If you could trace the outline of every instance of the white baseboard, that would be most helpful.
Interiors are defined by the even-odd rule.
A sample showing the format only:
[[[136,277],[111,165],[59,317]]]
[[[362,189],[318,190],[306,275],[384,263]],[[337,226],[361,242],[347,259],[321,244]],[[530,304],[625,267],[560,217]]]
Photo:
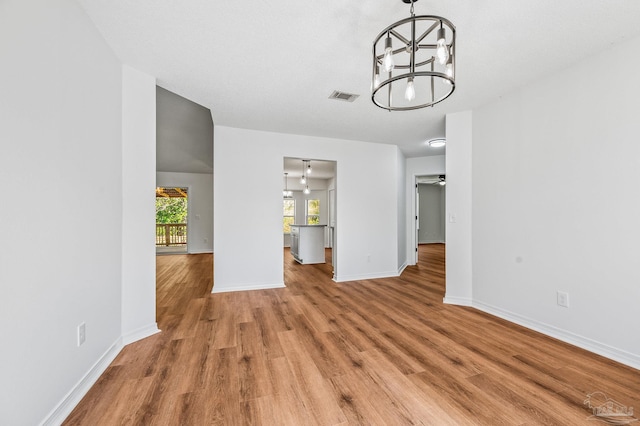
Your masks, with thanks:
[[[217,285],[214,282],[214,286],[211,293],[219,293],[241,291],[246,291],[259,290],[279,288],[284,288],[286,287],[284,283],[264,284],[244,284],[235,286],[231,286]]]
[[[448,296],[446,294],[443,300],[443,303],[448,304],[463,306],[473,306],[473,300],[470,298],[457,297],[453,296]]]
[[[398,276],[400,276],[406,268],[408,266],[407,262],[404,262],[400,267],[398,270],[397,275]]]
[[[187,254],[212,254],[214,250],[210,249],[203,249],[201,250],[189,250]]]
[[[42,426],[56,426],[61,424],[86,394],[123,348],[123,341],[121,336],[111,346],[98,360],[81,379],[46,417],[41,423]]]
[[[154,323],[144,326],[125,334],[122,335],[123,344],[126,345],[137,341],[150,336],[161,331],[157,328],[157,323]]]
[[[480,301],[474,300],[472,306],[477,309],[490,314],[565,342],[613,360],[629,366],[636,369],[640,369],[640,356],[596,341],[533,319],[490,305]]]
[[[390,271],[388,272],[384,272],[368,274],[345,275],[335,276],[334,279],[335,282],[342,282],[363,280],[374,279],[387,278],[396,277],[400,274],[396,271]]]

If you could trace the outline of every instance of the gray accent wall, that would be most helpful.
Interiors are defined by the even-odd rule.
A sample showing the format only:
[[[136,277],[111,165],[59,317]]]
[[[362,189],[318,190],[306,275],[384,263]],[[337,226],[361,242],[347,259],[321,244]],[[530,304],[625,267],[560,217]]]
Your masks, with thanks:
[[[195,173],[211,174],[213,170],[213,123],[210,110],[183,97],[157,86],[156,94],[157,108],[157,137],[156,170],[160,172]]]
[[[419,223],[418,244],[433,243],[445,243],[445,186],[429,184],[418,184],[419,202]]]

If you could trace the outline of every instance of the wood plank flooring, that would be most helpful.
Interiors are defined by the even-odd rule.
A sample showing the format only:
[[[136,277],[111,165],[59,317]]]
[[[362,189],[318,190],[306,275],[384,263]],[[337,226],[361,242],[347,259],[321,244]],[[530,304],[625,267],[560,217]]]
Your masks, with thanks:
[[[444,305],[444,245],[421,245],[419,266],[408,267],[400,277],[337,284],[331,281],[331,265],[298,265],[285,248],[285,289],[212,294],[212,255],[157,256],[157,308],[160,333],[126,347],[67,419],[64,425],[403,425],[422,424],[445,425],[566,425],[595,424],[587,419],[592,413],[583,403],[589,392],[600,391],[625,405],[640,408],[640,372],[470,308]]]

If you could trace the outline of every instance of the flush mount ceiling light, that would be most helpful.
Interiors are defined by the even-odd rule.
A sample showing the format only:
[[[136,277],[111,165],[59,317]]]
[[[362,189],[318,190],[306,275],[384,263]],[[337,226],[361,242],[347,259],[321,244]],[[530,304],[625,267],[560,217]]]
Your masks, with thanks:
[[[455,88],[455,27],[449,20],[435,15],[414,15],[414,0],[401,0],[407,4],[411,4],[410,17],[394,23],[382,31],[373,42],[372,100],[377,106],[390,111],[407,111],[435,105],[450,96]]]
[[[436,138],[438,139],[433,139],[428,141],[427,143],[429,147],[436,148],[442,147],[446,145],[446,139],[442,138]]]

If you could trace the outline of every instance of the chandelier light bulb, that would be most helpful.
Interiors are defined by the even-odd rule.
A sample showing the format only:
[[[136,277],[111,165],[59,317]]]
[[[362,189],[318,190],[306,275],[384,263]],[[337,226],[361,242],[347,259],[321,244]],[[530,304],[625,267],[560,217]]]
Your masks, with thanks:
[[[308,184],[303,191],[306,195],[310,194],[310,190],[308,186]]]
[[[393,70],[395,65],[394,63],[392,49],[392,39],[388,36],[385,40],[385,53],[383,59],[383,67],[386,72],[389,72]]]
[[[451,56],[446,63],[445,67],[445,73],[447,76],[452,78],[453,76],[453,66]],[[447,80],[448,79],[443,79],[443,82],[448,85],[452,85],[451,81]]]
[[[380,84],[380,74],[379,67],[377,64],[375,68],[375,73],[372,90],[374,90],[378,88]]]
[[[408,80],[405,92],[405,96],[406,100],[411,101],[415,99],[415,93],[414,80],[411,76]]]
[[[437,42],[436,53],[438,60],[441,65],[445,64],[449,58],[449,54],[447,44],[446,46],[445,28],[441,26],[437,33]]]
[[[307,167],[307,172],[306,174],[308,175],[312,173],[312,169],[309,161]]]
[[[306,181],[306,176],[303,174],[300,180],[300,183],[304,185],[305,183],[306,185],[307,179]]]

